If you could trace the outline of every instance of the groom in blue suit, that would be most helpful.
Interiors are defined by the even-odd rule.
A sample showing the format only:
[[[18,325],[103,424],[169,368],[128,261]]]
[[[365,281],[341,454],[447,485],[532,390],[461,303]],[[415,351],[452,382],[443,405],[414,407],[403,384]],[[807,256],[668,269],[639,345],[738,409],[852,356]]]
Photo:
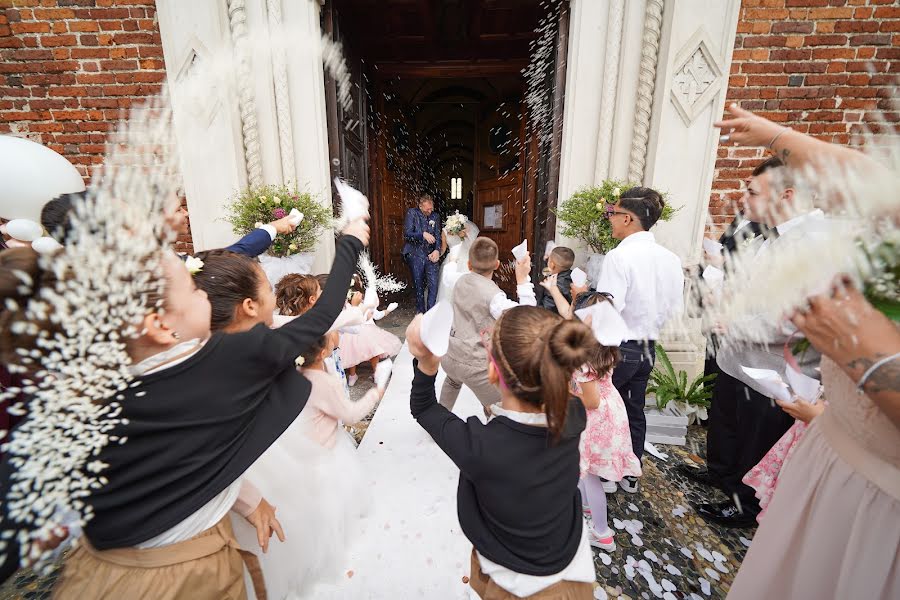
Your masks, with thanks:
[[[434,210],[434,204],[430,195],[423,195],[419,200],[418,208],[409,208],[406,214],[404,224],[405,243],[402,252],[402,256],[409,266],[416,295],[416,308],[418,313],[424,313],[435,305],[437,295],[442,226],[440,216]]]

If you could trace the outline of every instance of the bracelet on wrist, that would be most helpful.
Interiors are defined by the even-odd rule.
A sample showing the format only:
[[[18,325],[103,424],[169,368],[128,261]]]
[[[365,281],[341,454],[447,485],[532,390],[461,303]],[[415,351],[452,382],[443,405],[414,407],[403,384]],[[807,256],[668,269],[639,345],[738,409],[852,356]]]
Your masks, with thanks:
[[[783,127],[773,138],[768,145],[768,149],[772,149],[774,144],[782,135],[791,130],[791,128],[787,127]]]
[[[900,351],[890,356],[881,359],[872,364],[864,373],[858,382],[856,386],[859,391],[862,392],[864,387],[871,376],[873,374],[881,367],[899,358],[900,358]]]

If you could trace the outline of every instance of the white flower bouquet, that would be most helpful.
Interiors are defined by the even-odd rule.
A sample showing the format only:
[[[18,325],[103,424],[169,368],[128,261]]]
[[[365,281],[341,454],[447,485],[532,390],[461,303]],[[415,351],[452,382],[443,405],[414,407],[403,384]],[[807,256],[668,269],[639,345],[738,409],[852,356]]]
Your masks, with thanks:
[[[460,236],[460,234],[466,230],[466,226],[468,222],[468,218],[466,215],[460,214],[458,210],[456,213],[448,217],[445,228],[449,234]]]

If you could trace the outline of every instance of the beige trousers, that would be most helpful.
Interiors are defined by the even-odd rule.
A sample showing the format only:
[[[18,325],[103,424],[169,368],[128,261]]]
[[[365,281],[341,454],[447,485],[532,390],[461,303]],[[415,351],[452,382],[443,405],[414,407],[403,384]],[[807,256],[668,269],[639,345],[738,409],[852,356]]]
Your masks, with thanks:
[[[486,410],[490,406],[500,401],[500,393],[497,387],[489,382],[485,363],[479,360],[477,365],[463,364],[444,356],[441,365],[447,375],[442,387],[439,402],[449,410],[453,409],[462,386],[463,385],[471,389]]]

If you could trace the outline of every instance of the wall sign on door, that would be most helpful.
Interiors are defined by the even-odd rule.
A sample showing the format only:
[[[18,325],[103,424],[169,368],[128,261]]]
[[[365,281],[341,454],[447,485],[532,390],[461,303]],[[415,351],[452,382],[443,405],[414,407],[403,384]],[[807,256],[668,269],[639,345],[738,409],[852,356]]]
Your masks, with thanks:
[[[503,203],[496,203],[494,204],[483,206],[483,228],[486,230],[499,230],[503,229]]]

